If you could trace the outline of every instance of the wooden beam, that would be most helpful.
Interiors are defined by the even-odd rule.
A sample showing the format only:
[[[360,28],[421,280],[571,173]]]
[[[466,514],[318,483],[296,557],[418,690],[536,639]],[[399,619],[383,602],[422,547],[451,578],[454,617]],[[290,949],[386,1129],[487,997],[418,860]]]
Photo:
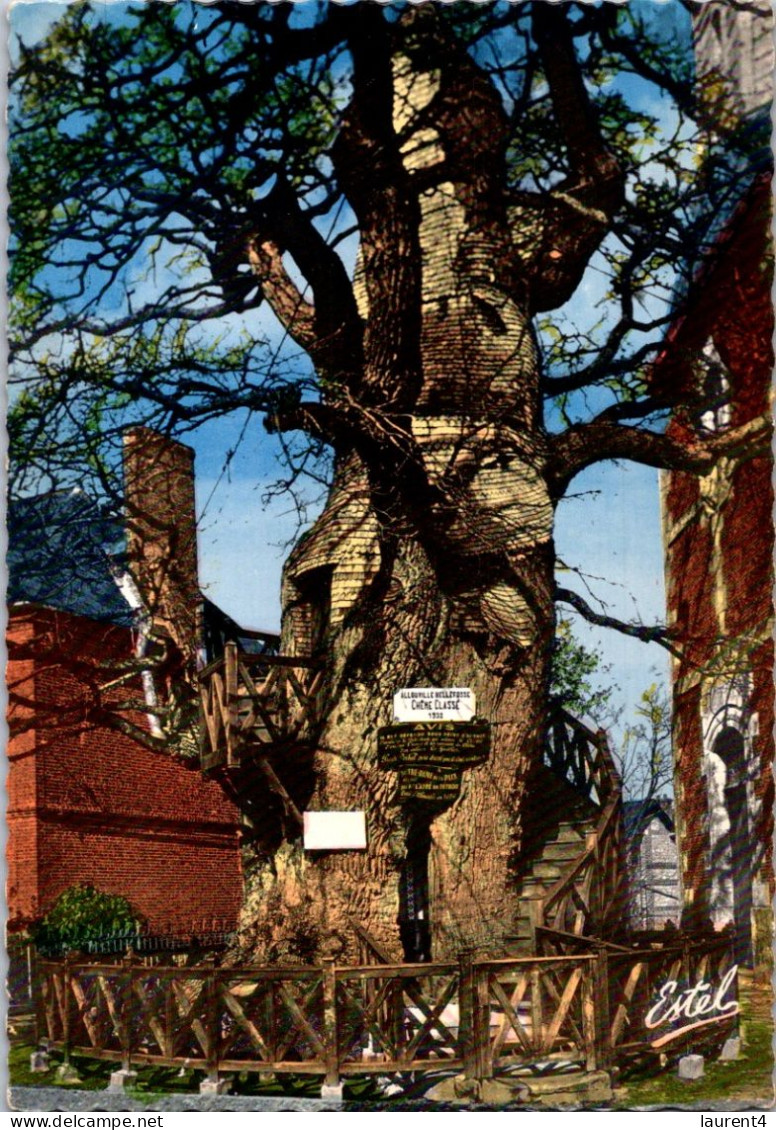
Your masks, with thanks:
[[[288,813],[298,824],[301,829],[304,825],[303,817],[277,775],[267,760],[263,757],[258,759],[258,764],[268,779],[272,788],[281,798]]]

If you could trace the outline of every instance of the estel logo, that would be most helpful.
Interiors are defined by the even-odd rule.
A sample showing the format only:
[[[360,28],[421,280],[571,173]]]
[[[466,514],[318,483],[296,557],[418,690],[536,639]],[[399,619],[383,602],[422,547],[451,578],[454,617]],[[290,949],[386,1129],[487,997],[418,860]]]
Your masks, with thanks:
[[[738,1014],[740,1007],[737,999],[725,1000],[726,993],[736,981],[738,968],[736,964],[727,973],[715,992],[710,983],[700,980],[696,985],[678,993],[678,982],[670,979],[659,990],[657,1003],[646,1013],[645,1026],[650,1029],[665,1026],[684,1019],[689,1022],[652,1041],[651,1046],[658,1049],[688,1031],[726,1019]]]

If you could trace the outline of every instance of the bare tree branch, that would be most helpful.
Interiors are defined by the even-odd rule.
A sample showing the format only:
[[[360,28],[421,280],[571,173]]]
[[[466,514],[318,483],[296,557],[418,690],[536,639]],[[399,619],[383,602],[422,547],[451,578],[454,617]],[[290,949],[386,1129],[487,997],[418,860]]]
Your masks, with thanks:
[[[555,599],[571,606],[589,622],[597,626],[609,628],[642,641],[658,643],[675,656],[682,654],[671,639],[672,634],[670,629],[662,625],[650,626],[635,624],[598,612],[579,594],[562,587],[555,587]]]

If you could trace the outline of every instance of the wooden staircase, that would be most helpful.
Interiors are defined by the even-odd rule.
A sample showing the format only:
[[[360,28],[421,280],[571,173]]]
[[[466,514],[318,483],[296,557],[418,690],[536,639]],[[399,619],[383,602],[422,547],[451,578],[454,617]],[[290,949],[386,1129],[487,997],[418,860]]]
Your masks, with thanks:
[[[520,909],[514,934],[507,939],[508,954],[519,956],[539,953],[551,936],[568,940],[605,938],[611,941],[624,931],[624,862],[622,851],[621,783],[603,733],[595,734],[565,712],[558,712],[551,725],[544,764],[539,769],[532,784],[532,793],[541,803],[541,808],[534,809],[523,870],[517,892]]]
[[[520,912],[515,933],[508,940],[508,954],[518,956],[526,956],[536,952],[534,932],[536,914],[549,888],[559,881],[574,864],[585,848],[588,837],[594,829],[597,813],[593,806],[570,788],[564,789],[564,782],[545,766],[541,766],[535,785],[535,795],[542,798],[542,807],[533,829],[533,847],[527,850],[525,867],[517,889]]]

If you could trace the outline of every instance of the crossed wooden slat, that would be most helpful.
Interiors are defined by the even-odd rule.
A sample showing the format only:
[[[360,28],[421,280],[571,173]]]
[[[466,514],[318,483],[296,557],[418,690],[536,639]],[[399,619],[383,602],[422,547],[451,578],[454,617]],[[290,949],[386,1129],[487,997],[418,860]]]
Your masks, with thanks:
[[[56,975],[49,972],[42,981],[41,990],[42,1002],[46,1020],[46,1025],[49,1038],[53,1040],[57,1038],[57,996],[55,988]]]
[[[456,1048],[456,1036],[441,1019],[442,1013],[455,995],[458,985],[458,975],[456,971],[442,986],[434,1001],[430,1002],[424,997],[414,977],[410,980],[394,977],[388,977],[384,979],[371,999],[366,1004],[351,990],[346,982],[340,981],[338,985],[342,998],[356,1008],[359,1021],[365,1032],[371,1035],[375,1044],[394,1060],[406,1063],[411,1063],[427,1037],[431,1037],[434,1032],[440,1034],[436,1044],[447,1042],[451,1049]],[[392,995],[396,993],[397,986],[401,992],[402,1021],[404,1017],[404,999],[405,995],[421,1014],[423,1019],[408,1041],[392,1039],[393,1024],[380,1024],[379,1013]]]
[[[127,1028],[121,1015],[121,1011],[117,996],[117,989],[106,974],[101,974],[97,978],[112,1028],[121,1046],[124,1047],[128,1045],[129,1041]]]
[[[62,973],[53,975],[52,979],[53,997],[58,1009],[63,1031],[64,1033],[66,1008],[66,975],[64,971]]]
[[[425,1020],[410,1041],[402,1051],[401,1058],[409,1061],[413,1059],[425,1036],[430,1034],[435,1028],[447,1040],[453,1049],[456,1045],[456,1039],[450,1030],[440,1019],[442,1013],[452,998],[458,986],[458,976],[456,972],[449,980],[433,1005],[429,1005],[422,997],[411,981],[405,984],[404,991],[421,1013],[425,1016]]]
[[[224,987],[222,994],[223,1004],[237,1024],[238,1028],[248,1036],[251,1046],[258,1052],[259,1058],[266,1062],[272,1061],[273,1057],[270,1049],[255,1024],[246,1013],[239,1000],[232,994],[228,988]],[[237,1031],[233,1035],[223,1041],[222,1050],[224,1057],[232,1049],[236,1041]]]
[[[163,1056],[175,1056],[180,1037],[188,1020],[203,1053],[207,1055],[210,1041],[206,1030],[201,1020],[193,1014],[204,992],[204,981],[187,981],[184,985],[177,979],[170,978],[154,985],[149,984],[149,978],[133,978],[132,990],[140,1006],[140,1011],[147,1027]],[[177,1015],[172,1015],[172,1004],[176,1006]],[[161,1008],[165,1012],[160,1016]]]
[[[396,978],[386,978],[378,988],[375,994],[366,1005],[350,988],[347,982],[343,981],[338,982],[338,989],[345,1002],[354,1006],[365,1031],[371,1035],[376,1047],[388,1053],[390,1057],[396,1059],[399,1054],[399,1046],[391,1038],[393,1025],[385,1024],[381,1027],[378,1018],[380,1011],[396,988]]]
[[[531,1040],[528,1031],[521,1020],[517,1011],[524,998],[529,982],[529,975],[527,970],[518,975],[513,992],[509,996],[498,980],[497,974],[493,973],[489,975],[489,991],[496,999],[503,1011],[504,1015],[492,1044],[492,1055],[494,1059],[500,1054],[510,1030],[514,1032],[525,1051],[530,1050]]]
[[[304,997],[300,1006],[294,999],[287,985],[280,981],[275,983],[277,991],[281,1001],[285,1006],[295,1023],[286,1035],[286,1040],[278,1049],[278,1060],[282,1061],[285,1055],[291,1047],[297,1033],[307,1037],[318,1055],[322,1058],[326,1058],[326,1049],[318,1034],[308,1021],[303,1011],[308,1009],[317,993],[321,991],[322,981],[318,979]]]
[[[269,736],[271,742],[276,742],[282,739],[283,734],[271,712],[265,704],[277,681],[279,668],[270,668],[262,686],[257,688],[244,662],[238,662],[238,672],[249,694],[249,711],[241,725],[242,731],[250,731],[258,728],[260,721]]]
[[[559,1035],[563,1024],[567,1020],[575,1041],[581,1048],[585,1046],[583,1035],[574,1018],[570,1013],[570,1008],[583,977],[584,967],[580,965],[574,968],[570,974],[563,989],[560,993],[556,982],[557,973],[549,968],[544,975],[543,982],[548,993],[554,1000],[557,1007],[554,1015],[547,1029],[546,1038],[547,1047],[551,1048]]]
[[[271,666],[261,684],[257,685],[244,662],[240,661],[238,665],[239,677],[248,694],[246,698],[248,709],[241,719],[240,728],[244,733],[264,729],[271,743],[279,742],[295,735],[307,719],[311,704],[320,681],[320,673],[316,673],[307,689],[292,667]],[[279,701],[273,709],[269,704],[272,692],[276,692]],[[296,706],[292,708],[288,687],[296,701]]]
[[[77,1005],[78,1015],[92,1047],[100,1048],[105,1046],[106,1025],[105,1014],[98,1008],[99,990],[99,978],[95,978],[90,984],[81,982],[75,973],[70,982],[73,995]]]
[[[615,1011],[611,1029],[611,1046],[615,1046],[619,1040],[628,1017],[635,994],[643,973],[649,973],[649,963],[645,961],[636,961],[632,967],[627,978],[617,1007]],[[679,974],[681,967],[681,958],[677,958],[672,963],[666,979],[675,979]]]

